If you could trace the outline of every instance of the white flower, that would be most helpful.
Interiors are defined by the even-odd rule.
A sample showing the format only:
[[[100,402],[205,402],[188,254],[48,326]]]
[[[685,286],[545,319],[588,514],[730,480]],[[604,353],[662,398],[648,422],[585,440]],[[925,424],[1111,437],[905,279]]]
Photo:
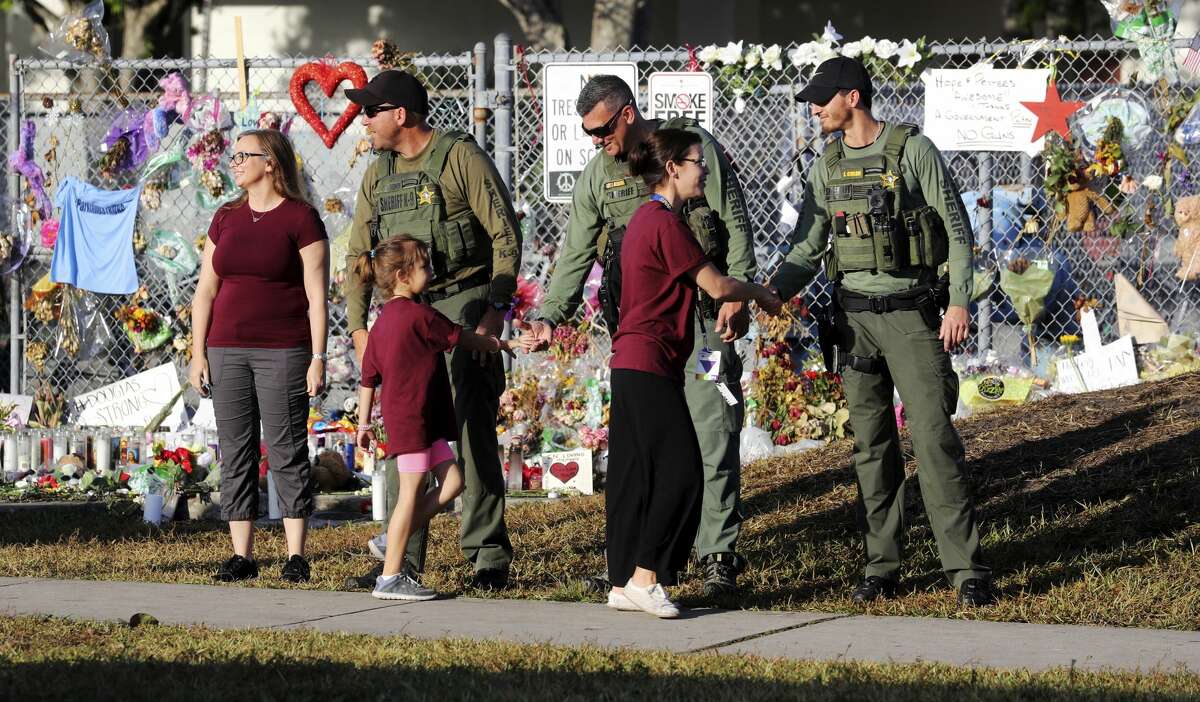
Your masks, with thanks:
[[[814,63],[815,66],[825,61],[840,56],[837,48],[827,43],[819,43],[816,48],[816,53]]]
[[[762,63],[766,68],[777,71],[781,71],[783,66],[781,58],[782,50],[778,44],[774,44],[762,50]]]
[[[861,38],[858,42],[861,48],[861,55],[868,55],[874,52],[876,47],[876,40],[868,35]]]
[[[815,58],[818,44],[815,42],[805,42],[789,52],[789,58],[793,66],[797,68],[815,64]]]
[[[836,43],[842,40],[843,36],[838,33],[834,27],[831,21],[827,21],[821,39],[822,42],[829,43]]]
[[[1145,177],[1141,184],[1150,190],[1155,191],[1159,190],[1163,183],[1163,178],[1158,175],[1150,175]]]
[[[744,98],[740,95],[735,99],[734,106],[735,112],[738,114],[742,114],[746,107],[746,102]]]
[[[846,57],[853,58],[859,57],[863,53],[861,40],[844,44],[841,48],[841,54]]]
[[[881,58],[889,58],[897,53],[899,46],[893,41],[886,39],[881,39],[876,41],[874,49],[874,54]]]
[[[726,65],[736,65],[741,62],[743,50],[742,47],[742,42],[729,42],[725,47],[718,49],[717,56],[717,60]]]
[[[717,61],[719,57],[719,48],[713,43],[702,48],[698,53],[697,57],[703,64],[710,65]]]
[[[761,63],[762,57],[762,47],[758,44],[751,44],[746,50],[743,57],[744,67],[747,69],[752,69],[756,67]]]
[[[898,49],[898,57],[897,64],[899,68],[909,68],[915,65],[922,57],[916,46],[909,39],[904,39]]]

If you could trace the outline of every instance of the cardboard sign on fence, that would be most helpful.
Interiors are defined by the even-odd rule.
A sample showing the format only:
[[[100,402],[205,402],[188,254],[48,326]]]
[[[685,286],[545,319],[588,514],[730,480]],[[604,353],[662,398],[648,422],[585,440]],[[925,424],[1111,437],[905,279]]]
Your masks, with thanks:
[[[72,403],[73,423],[86,426],[136,427],[145,425],[158,414],[166,403],[176,396],[180,388],[178,373],[173,363],[167,363],[79,396]],[[163,423],[173,431],[179,431],[183,422],[183,401],[180,397]]]
[[[1049,69],[995,69],[986,63],[967,69],[931,69],[923,75],[925,86],[925,119],[923,132],[941,151],[1019,151],[1035,155],[1043,150],[1044,138],[1031,142],[1037,117],[1022,105],[1021,101],[1040,102],[1045,98]]]

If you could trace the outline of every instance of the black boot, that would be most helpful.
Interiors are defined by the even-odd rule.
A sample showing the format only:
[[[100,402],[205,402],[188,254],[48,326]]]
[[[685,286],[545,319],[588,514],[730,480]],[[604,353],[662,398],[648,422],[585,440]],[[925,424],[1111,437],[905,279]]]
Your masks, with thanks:
[[[727,553],[711,554],[700,560],[704,571],[704,581],[703,592],[704,596],[712,598],[731,595],[737,592],[737,576],[746,569],[747,561],[737,553]]]
[[[879,599],[895,599],[897,592],[897,584],[892,580],[876,576],[867,576],[854,591],[852,595],[852,601],[856,604],[866,604]]]
[[[987,580],[976,578],[972,578],[964,581],[960,586],[958,592],[957,599],[959,606],[986,606],[995,604],[996,596]]]

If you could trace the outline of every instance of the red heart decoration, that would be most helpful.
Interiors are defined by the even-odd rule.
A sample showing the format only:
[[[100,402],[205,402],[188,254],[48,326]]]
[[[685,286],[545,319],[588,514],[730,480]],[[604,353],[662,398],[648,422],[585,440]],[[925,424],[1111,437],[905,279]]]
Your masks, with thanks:
[[[565,464],[556,462],[551,465],[549,472],[557,479],[564,484],[577,475],[579,471],[579,464],[575,461],[571,461]]]
[[[332,97],[337,86],[343,81],[348,80],[357,88],[362,88],[368,83],[366,74],[362,67],[355,63],[347,61],[335,66],[327,63],[311,62],[304,64],[295,70],[289,84],[289,93],[298,114],[306,120],[328,148],[332,148],[340,136],[361,111],[361,105],[351,102],[331,128],[327,128],[317,115],[304,92],[305,85],[310,81],[316,81],[327,97]]]

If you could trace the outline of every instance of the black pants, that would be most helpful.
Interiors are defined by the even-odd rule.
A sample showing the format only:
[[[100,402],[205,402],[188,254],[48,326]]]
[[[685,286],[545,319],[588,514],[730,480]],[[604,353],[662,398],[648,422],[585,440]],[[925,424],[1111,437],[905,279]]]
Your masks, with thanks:
[[[611,374],[610,446],[606,493],[606,527],[609,576],[614,586],[623,587],[638,566],[656,572],[659,583],[671,586],[687,562],[699,525],[703,480],[702,461],[696,434],[681,385],[665,377],[640,371],[615,368]]]
[[[258,517],[260,445],[260,422],[266,434],[269,467],[275,478],[280,505],[285,518],[302,518],[312,514],[313,504],[307,443],[308,396],[306,390],[306,374],[312,356],[307,348],[273,349],[251,348],[208,348],[207,353],[218,436],[222,454],[221,481],[222,517],[230,521],[254,520]]]

